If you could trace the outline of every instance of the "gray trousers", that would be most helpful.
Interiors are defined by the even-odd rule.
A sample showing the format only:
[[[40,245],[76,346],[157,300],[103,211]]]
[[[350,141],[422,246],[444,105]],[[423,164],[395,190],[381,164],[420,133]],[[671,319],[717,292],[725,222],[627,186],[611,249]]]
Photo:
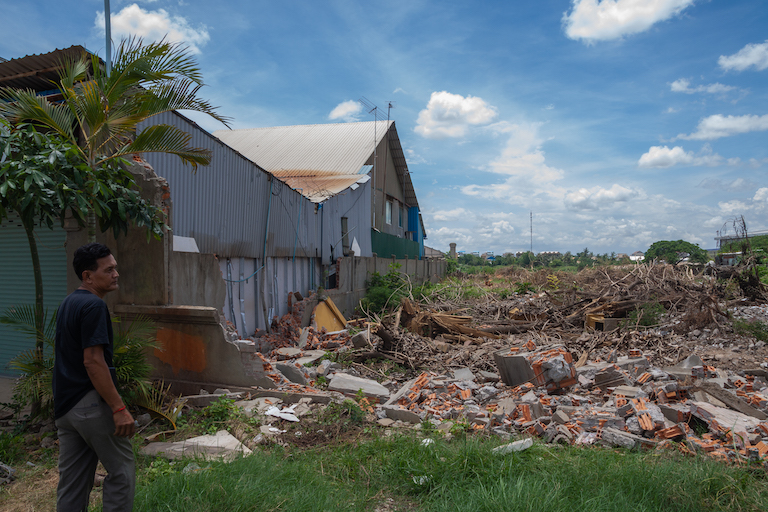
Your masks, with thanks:
[[[111,409],[101,398],[96,391],[92,390],[67,413],[56,421],[60,448],[59,453],[59,482],[57,492],[57,512],[81,512],[87,510],[90,492],[93,486],[97,462],[101,461],[108,474],[103,484],[103,512],[119,512],[132,510],[135,490],[135,464],[132,446],[128,438],[113,436],[115,428]]]

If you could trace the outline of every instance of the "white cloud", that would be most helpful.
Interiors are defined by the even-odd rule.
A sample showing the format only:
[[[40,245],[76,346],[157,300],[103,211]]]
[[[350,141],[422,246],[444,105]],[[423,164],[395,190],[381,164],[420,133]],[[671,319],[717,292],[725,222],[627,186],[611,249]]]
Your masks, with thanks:
[[[143,9],[136,4],[132,4],[111,16],[111,27],[113,39],[118,40],[126,37],[135,36],[141,37],[146,41],[159,41],[164,38],[170,41],[184,43],[192,53],[200,53],[200,48],[210,40],[206,25],[202,25],[198,28],[193,28],[183,16],[172,16],[165,10],[148,11]],[[104,12],[98,12],[96,16],[95,27],[104,34],[105,24]]]
[[[419,113],[417,124],[414,131],[426,138],[438,139],[449,137],[463,137],[470,125],[482,125],[490,123],[497,115],[495,107],[488,105],[482,98],[469,96],[465,97],[444,91],[432,93],[426,108]]]
[[[729,56],[720,56],[717,63],[725,70],[732,70],[743,71],[750,67],[754,66],[756,70],[764,70],[768,68],[768,39],[765,43],[755,44],[754,43],[748,44],[737,53]]]
[[[489,163],[484,170],[509,176],[504,182],[487,185],[468,185],[461,188],[462,193],[472,196],[499,199],[512,204],[529,200],[537,194],[549,198],[561,199],[565,193],[562,188],[555,186],[555,182],[563,178],[564,172],[560,169],[548,166],[545,162],[545,156],[541,147],[542,141],[538,135],[539,124],[522,125],[500,122],[493,126],[493,130],[499,133],[510,134],[507,142],[499,157]]]
[[[744,212],[748,209],[748,205],[742,201],[736,200],[731,200],[733,201],[721,202],[717,204],[723,212],[727,213],[740,212]]]
[[[753,198],[753,201],[758,202],[768,202],[768,188],[761,188],[756,191],[756,192]]]
[[[666,168],[678,165],[701,166],[715,166],[719,165],[723,162],[723,158],[719,155],[713,154],[709,146],[705,145],[698,156],[691,151],[687,152],[680,146],[676,146],[671,149],[666,146],[652,146],[649,151],[641,156],[638,162],[638,167],[645,168]]]
[[[562,20],[566,34],[570,38],[576,40],[581,39],[588,42],[617,39],[627,35],[645,31],[658,22],[666,20],[693,4],[695,0],[573,0],[572,11],[564,13]]]
[[[354,122],[359,120],[359,115],[362,111],[362,106],[359,102],[352,100],[348,100],[339,104],[332,110],[328,116],[328,119],[333,120],[341,119],[346,122]]]
[[[434,221],[452,221],[461,219],[466,216],[469,212],[463,208],[455,208],[457,209],[447,210],[435,211],[432,216]]]
[[[734,115],[725,116],[717,114],[702,119],[697,127],[697,131],[689,135],[679,134],[677,138],[688,140],[711,140],[754,131],[763,131],[768,130],[768,115],[759,116],[755,115],[732,116]]]
[[[703,93],[716,94],[725,93],[736,89],[736,87],[717,83],[705,85],[700,85],[693,88],[690,87],[690,81],[686,79],[678,79],[670,84],[672,92],[680,92],[688,94]]]
[[[598,186],[593,187],[590,189],[582,188],[575,192],[568,193],[565,198],[565,204],[568,209],[573,210],[597,210],[609,207],[618,202],[625,202],[639,196],[639,192],[635,190],[615,184],[609,189]]]

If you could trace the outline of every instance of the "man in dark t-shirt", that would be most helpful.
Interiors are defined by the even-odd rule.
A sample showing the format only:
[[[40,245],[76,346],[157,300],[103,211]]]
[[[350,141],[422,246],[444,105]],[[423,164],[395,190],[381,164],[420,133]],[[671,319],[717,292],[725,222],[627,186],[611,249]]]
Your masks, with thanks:
[[[93,485],[97,463],[101,461],[108,473],[103,486],[103,508],[105,512],[132,510],[135,485],[135,465],[132,448],[129,438],[135,431],[134,419],[126,408],[117,390],[113,364],[113,335],[110,315],[106,303],[102,300],[105,294],[118,288],[117,263],[107,246],[93,243],[76,249],[73,261],[74,271],[83,284],[61,302],[57,315],[54,370],[53,375],[54,411],[60,446],[59,461],[60,478],[57,493],[57,512],[79,512],[87,509],[90,492]]]

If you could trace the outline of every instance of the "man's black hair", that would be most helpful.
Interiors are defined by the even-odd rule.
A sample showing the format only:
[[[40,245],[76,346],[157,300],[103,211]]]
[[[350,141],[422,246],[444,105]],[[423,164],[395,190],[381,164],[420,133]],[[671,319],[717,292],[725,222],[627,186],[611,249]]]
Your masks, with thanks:
[[[80,247],[76,250],[73,259],[73,264],[74,270],[78,278],[82,281],[82,273],[86,270],[93,271],[97,270],[98,266],[97,260],[108,256],[112,254],[110,249],[106,246],[102,244],[93,242]]]

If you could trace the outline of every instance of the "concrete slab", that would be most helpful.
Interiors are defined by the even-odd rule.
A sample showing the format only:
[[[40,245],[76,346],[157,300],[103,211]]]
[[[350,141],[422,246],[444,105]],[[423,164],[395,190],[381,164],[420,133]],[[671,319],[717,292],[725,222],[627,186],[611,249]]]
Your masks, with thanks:
[[[280,362],[275,363],[275,368],[286,378],[290,381],[294,383],[302,385],[306,385],[308,381],[301,369],[297,368],[295,364]]]
[[[386,400],[390,397],[390,393],[388,389],[377,382],[373,380],[358,377],[343,373],[336,373],[330,382],[328,389],[350,395],[355,395],[360,389],[366,397],[373,397],[382,400]]]
[[[231,461],[240,456],[248,456],[253,452],[227,431],[222,430],[213,435],[200,436],[177,442],[162,442],[152,443],[140,449],[143,454],[153,456],[159,455],[172,460],[187,457],[200,457],[207,460],[216,460]]]
[[[322,350],[303,350],[303,356],[297,359],[295,362],[301,366],[314,365],[318,361],[324,356],[326,355],[326,351]]]

